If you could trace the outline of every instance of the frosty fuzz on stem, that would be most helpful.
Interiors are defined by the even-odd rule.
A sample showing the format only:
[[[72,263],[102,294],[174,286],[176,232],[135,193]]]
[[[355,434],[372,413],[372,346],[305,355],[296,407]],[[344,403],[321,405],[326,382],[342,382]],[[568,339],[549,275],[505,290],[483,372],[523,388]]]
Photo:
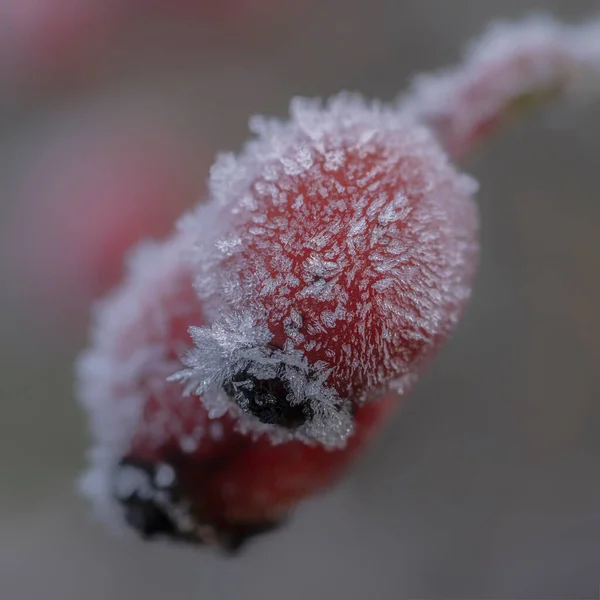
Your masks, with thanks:
[[[427,125],[438,135],[443,146],[455,157],[461,156],[483,139],[502,121],[514,113],[545,103],[549,97],[565,94],[585,95],[587,92],[596,96],[600,90],[600,18],[576,25],[566,25],[547,15],[536,15],[518,23],[493,23],[484,34],[468,46],[464,62],[456,67],[445,69],[435,73],[417,76],[407,94],[400,96],[399,109],[414,119]]]
[[[420,82],[404,100],[391,107],[344,93],[326,102],[293,99],[288,120],[252,118],[253,137],[238,156],[222,154],[211,171],[208,201],[182,219],[170,240],[140,248],[122,285],[97,310],[91,346],[79,361],[79,395],[91,415],[96,444],[83,488],[105,514],[127,522],[145,537],[161,536],[235,549],[248,537],[275,527],[301,500],[335,482],[384,422],[399,399],[406,394],[457,324],[468,299],[478,253],[475,182],[452,165],[447,154],[463,154],[518,97],[582,71],[593,72],[600,62],[594,26],[576,31],[544,21],[494,30],[475,47],[463,66]]]

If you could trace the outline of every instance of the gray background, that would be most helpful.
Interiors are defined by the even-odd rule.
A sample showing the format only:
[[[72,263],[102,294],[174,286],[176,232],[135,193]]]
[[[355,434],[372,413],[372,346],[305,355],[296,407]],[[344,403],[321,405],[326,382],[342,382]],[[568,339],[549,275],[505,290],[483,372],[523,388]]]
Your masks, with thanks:
[[[287,530],[258,540],[239,558],[227,559],[204,552],[116,539],[91,519],[89,508],[73,491],[73,480],[81,469],[87,441],[85,420],[72,399],[70,364],[84,337],[32,319],[22,300],[28,294],[7,271],[0,273],[0,593],[2,600],[188,599],[425,598],[598,598],[600,579],[600,312],[600,106],[578,108],[558,106],[499,136],[466,166],[481,182],[482,263],[470,308],[458,332],[394,420],[339,488],[301,506]],[[202,144],[214,150],[237,148],[247,135],[246,121],[253,113],[284,114],[291,95],[327,96],[341,89],[356,89],[371,97],[392,98],[416,72],[455,62],[462,44],[494,17],[516,17],[539,7],[571,20],[600,7],[593,0],[319,0],[305,0],[285,27],[258,40],[219,36],[207,27],[195,51],[146,49],[89,83],[66,91],[4,103],[0,117],[0,221],[9,204],[11,183],[25,168],[35,129],[85,105],[141,98],[166,110],[178,126],[184,123]],[[161,60],[147,61],[143,52],[155,52]]]

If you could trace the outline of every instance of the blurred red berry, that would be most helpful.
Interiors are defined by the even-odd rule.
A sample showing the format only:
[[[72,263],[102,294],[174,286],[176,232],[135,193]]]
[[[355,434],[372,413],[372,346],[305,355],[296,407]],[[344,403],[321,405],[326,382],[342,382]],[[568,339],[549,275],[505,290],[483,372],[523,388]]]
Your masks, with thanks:
[[[123,284],[98,310],[92,343],[79,364],[80,397],[91,414],[96,443],[84,488],[104,511],[127,522],[146,536],[161,535],[230,547],[286,518],[298,501],[335,481],[413,383],[457,323],[469,295],[477,254],[477,223],[473,180],[455,171],[428,131],[377,104],[342,94],[323,107],[315,102],[295,100],[290,121],[253,120],[254,138],[237,157],[223,154],[211,171],[209,202],[181,221],[178,232],[168,243],[140,248]]]
[[[197,199],[200,179],[191,168],[202,174],[202,165],[192,165],[181,141],[158,127],[141,124],[131,125],[102,120],[47,136],[43,141],[42,148],[33,158],[17,184],[17,202],[11,224],[7,253],[14,269],[18,269],[20,281],[42,314],[83,314],[91,301],[117,283],[122,273],[123,258],[128,249],[142,238],[166,235],[174,219]]]
[[[9,74],[11,82],[17,81],[21,83],[39,79],[49,79],[60,76],[69,70],[89,64],[99,52],[109,46],[112,32],[118,22],[120,12],[119,3],[111,0],[3,0],[0,4],[0,67],[4,74]]]

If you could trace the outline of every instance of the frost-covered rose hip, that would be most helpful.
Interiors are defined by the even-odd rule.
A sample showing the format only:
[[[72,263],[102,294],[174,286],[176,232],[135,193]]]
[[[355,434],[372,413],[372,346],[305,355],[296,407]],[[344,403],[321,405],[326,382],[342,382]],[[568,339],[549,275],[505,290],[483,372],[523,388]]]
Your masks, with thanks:
[[[187,367],[176,376],[212,410],[229,409],[232,402],[264,424],[332,446],[344,445],[352,429],[352,410],[387,390],[404,391],[454,326],[467,298],[476,255],[476,215],[471,196],[476,187],[471,178],[458,174],[426,130],[404,120],[393,110],[345,94],[330,101],[325,108],[312,101],[294,100],[289,122],[254,119],[252,126],[257,135],[238,158],[223,155],[212,169],[210,200],[186,225],[190,232],[207,230],[198,239],[194,266],[196,290],[209,325],[191,330],[196,347],[183,357]]]
[[[367,103],[356,96],[340,95],[323,106],[316,101],[294,100],[289,121],[252,120],[255,136],[238,157],[222,155],[210,173],[209,201],[181,221],[177,233],[166,243],[140,249],[121,288],[105,301],[97,314],[92,345],[81,360],[79,374],[80,396],[92,415],[96,444],[84,489],[107,511],[124,519],[146,536],[158,535],[235,547],[247,536],[275,525],[304,497],[324,488],[338,477],[422,371],[456,323],[468,297],[477,254],[474,182],[453,168],[428,131],[378,103]]]
[[[451,165],[436,138],[453,157],[465,153],[525,98],[548,97],[548,91],[570,91],[600,74],[600,22],[569,28],[544,20],[493,30],[475,47],[462,67],[422,80],[393,108],[344,94],[322,106],[318,101],[294,100],[289,121],[253,119],[254,137],[238,156],[221,155],[211,173],[208,202],[179,222],[178,230],[168,241],[140,249],[122,286],[98,308],[91,347],[80,360],[79,395],[91,414],[96,443],[83,487],[105,514],[128,523],[145,537],[161,536],[234,548],[249,536],[270,529],[286,517],[300,500],[334,482],[385,420],[456,325],[468,297],[477,256],[475,184]]]

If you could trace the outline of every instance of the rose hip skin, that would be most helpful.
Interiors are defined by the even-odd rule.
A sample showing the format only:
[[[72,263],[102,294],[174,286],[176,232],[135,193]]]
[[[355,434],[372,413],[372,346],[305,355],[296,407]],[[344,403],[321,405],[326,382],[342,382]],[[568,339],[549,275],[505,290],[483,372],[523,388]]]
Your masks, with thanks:
[[[167,242],[140,249],[123,284],[99,309],[92,346],[80,362],[80,396],[91,413],[97,444],[84,487],[101,508],[123,518],[145,536],[165,534],[173,538],[234,548],[250,535],[268,529],[287,516],[296,503],[335,481],[409,388],[456,323],[466,301],[476,260],[476,217],[472,180],[453,170],[429,133],[381,106],[343,95],[325,105],[295,101],[290,122],[254,122],[257,136],[237,158],[222,156],[211,172],[209,202],[181,221],[178,232]]]
[[[247,224],[248,243],[239,262],[260,264],[270,282],[285,279],[280,288],[259,293],[274,344],[282,348],[291,340],[303,349],[311,364],[321,361],[333,369],[328,381],[341,396],[356,402],[376,395],[393,380],[414,375],[448,333],[457,319],[469,290],[465,283],[474,267],[476,250],[472,237],[476,220],[473,205],[452,188],[449,180],[439,185],[447,195],[441,207],[426,186],[437,176],[426,162],[409,155],[397,155],[384,139],[371,150],[359,152],[346,151],[343,167],[328,168],[323,157],[314,158],[313,171],[295,175],[293,187],[282,188],[292,199],[301,198],[302,205],[277,203],[257,192],[254,196],[266,218],[264,235],[252,220]],[[271,256],[266,239],[290,237],[295,230],[298,239],[282,245],[282,253]],[[292,286],[291,277],[305,286],[288,300],[281,287]],[[258,178],[251,187],[257,191],[265,181]],[[276,194],[283,190],[275,182]],[[284,259],[287,268],[283,271],[280,266]]]

